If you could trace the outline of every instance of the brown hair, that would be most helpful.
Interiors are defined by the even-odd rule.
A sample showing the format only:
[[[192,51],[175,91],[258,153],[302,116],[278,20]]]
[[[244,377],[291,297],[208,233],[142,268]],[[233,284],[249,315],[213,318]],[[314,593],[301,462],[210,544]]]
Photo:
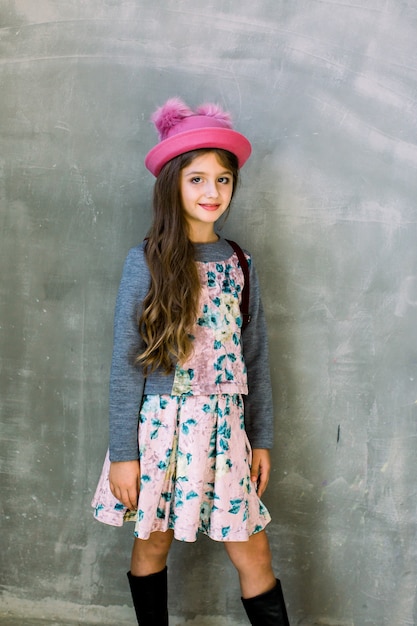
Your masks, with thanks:
[[[176,361],[183,362],[192,352],[192,342],[189,332],[196,319],[199,297],[201,288],[195,260],[194,244],[189,240],[187,224],[182,207],[180,188],[180,175],[183,168],[188,166],[196,157],[208,152],[214,152],[221,163],[233,173],[233,197],[238,181],[238,163],[235,155],[227,151],[219,149],[201,149],[182,154],[168,162],[162,169],[155,182],[153,200],[153,223],[148,234],[145,252],[151,278],[150,290],[144,300],[138,321],[140,334],[145,345],[143,352],[137,356],[137,362],[143,366],[146,374],[160,368],[167,374],[171,372]]]

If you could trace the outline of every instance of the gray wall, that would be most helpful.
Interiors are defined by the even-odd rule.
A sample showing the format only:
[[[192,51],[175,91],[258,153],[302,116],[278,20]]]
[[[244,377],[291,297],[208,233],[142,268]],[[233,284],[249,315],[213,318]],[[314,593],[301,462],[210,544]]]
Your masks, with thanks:
[[[274,517],[269,530],[276,570],[282,578],[293,625],[416,625],[417,535],[416,499],[417,305],[416,233],[417,159],[417,9],[412,1],[226,0],[136,0],[0,0],[0,160],[1,288],[0,316],[1,420],[0,615],[30,616],[63,624],[65,616],[84,622],[132,624],[133,617],[125,579],[133,528],[113,529],[94,522],[89,507],[107,441],[107,393],[114,299],[125,253],[147,233],[152,178],[144,168],[143,157],[156,140],[148,115],[169,96],[180,95],[193,105],[213,99],[232,111],[237,126],[252,139],[254,150],[232,215],[224,232],[252,250],[260,273],[269,325],[277,427],[272,481],[265,499]],[[221,547],[203,538],[193,545],[175,544],[170,558],[172,615],[176,624],[244,624],[236,576]]]

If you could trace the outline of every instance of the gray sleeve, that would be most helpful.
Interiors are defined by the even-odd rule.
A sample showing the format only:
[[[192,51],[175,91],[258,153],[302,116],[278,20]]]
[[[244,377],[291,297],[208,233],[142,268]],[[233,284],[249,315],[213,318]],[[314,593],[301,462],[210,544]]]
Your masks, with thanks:
[[[130,250],[125,262],[116,302],[114,321],[114,338],[110,382],[109,413],[109,448],[111,461],[125,461],[138,459],[138,418],[144,387],[144,380],[142,369],[134,364],[134,359],[141,347],[140,337],[137,325],[137,311],[149,288],[149,273],[144,255],[143,246],[139,246]]]
[[[245,426],[252,448],[265,448],[270,449],[273,445],[274,418],[270,375],[268,346],[266,322],[261,300],[259,282],[253,262],[250,264],[250,293],[249,312],[252,319],[242,334],[242,344],[248,379],[248,395],[244,397],[245,411]]]

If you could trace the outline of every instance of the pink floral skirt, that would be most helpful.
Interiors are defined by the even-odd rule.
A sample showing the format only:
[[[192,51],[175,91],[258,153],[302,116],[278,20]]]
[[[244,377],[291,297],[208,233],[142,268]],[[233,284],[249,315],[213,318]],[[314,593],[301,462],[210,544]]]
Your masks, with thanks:
[[[191,542],[196,540],[199,531],[218,541],[246,541],[251,535],[264,529],[270,520],[270,515],[258,497],[250,478],[251,449],[244,427],[242,396],[234,395],[187,396],[149,395],[144,397],[139,420],[139,453],[141,473],[140,491],[137,511],[128,510],[111,494],[108,477],[110,464],[107,454],[92,505],[95,518],[104,523],[121,527],[124,521],[135,521],[135,536],[146,540],[152,532],[173,529],[175,539]]]

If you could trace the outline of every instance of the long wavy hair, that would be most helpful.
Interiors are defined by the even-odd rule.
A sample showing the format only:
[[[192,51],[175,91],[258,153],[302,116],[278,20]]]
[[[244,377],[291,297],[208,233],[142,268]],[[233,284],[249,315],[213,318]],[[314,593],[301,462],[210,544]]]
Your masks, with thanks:
[[[239,173],[236,155],[222,149],[201,149],[182,154],[168,162],[161,171],[155,182],[153,198],[153,223],[147,237],[145,254],[150,273],[151,281],[150,288],[138,317],[139,332],[144,343],[144,349],[137,357],[136,362],[142,366],[146,375],[158,369],[167,374],[171,372],[176,362],[184,362],[192,351],[192,340],[189,333],[197,317],[199,296],[201,287],[195,261],[195,248],[189,238],[188,227],[183,210],[180,191],[180,177],[182,169],[188,166],[196,157],[209,152],[214,152],[222,165],[231,170],[233,177],[232,199],[237,186]]]

